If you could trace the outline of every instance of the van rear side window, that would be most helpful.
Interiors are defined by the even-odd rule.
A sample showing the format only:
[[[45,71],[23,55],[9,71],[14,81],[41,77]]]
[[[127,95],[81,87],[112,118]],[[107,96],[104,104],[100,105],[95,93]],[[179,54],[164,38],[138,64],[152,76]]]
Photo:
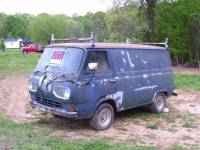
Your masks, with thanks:
[[[142,70],[160,69],[163,68],[169,68],[171,64],[170,63],[169,55],[167,51],[157,50],[150,50],[146,49],[142,50],[128,49],[120,49],[113,52],[113,58],[116,68],[117,72],[135,71]]]

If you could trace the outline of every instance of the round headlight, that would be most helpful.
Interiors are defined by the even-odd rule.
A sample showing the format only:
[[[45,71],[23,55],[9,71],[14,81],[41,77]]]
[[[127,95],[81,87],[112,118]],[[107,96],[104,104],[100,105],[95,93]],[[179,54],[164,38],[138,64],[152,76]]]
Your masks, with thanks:
[[[38,85],[37,81],[29,81],[28,84],[28,90],[32,92],[36,92],[38,89]]]
[[[69,88],[62,85],[54,85],[53,88],[53,94],[57,97],[61,99],[68,100],[70,98],[70,94],[71,92]]]

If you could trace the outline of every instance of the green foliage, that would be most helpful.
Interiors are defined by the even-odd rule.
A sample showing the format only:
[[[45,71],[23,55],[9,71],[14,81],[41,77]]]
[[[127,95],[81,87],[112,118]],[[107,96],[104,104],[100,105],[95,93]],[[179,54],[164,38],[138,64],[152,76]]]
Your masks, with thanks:
[[[131,4],[123,7],[117,7],[112,9],[107,12],[106,19],[106,23],[110,34],[109,39],[112,41],[121,41],[125,42],[128,37],[131,40],[135,40],[137,37],[139,30],[140,32],[141,26],[138,26],[139,22],[137,17],[138,15],[138,8],[133,4]]]
[[[94,31],[95,38],[97,38],[94,40],[101,42],[105,39],[106,39],[108,35],[107,34],[107,27],[105,21],[106,14],[103,12],[98,12],[94,14],[91,21],[91,25],[92,29],[91,31]]]
[[[200,1],[198,0],[188,1],[190,0],[179,0],[171,2],[165,1],[157,5],[156,16],[156,29],[154,38],[156,41],[160,41],[167,37],[170,39],[170,48],[174,57],[173,56],[174,60],[176,56],[177,61],[183,63],[189,61],[194,58],[192,55],[195,56],[193,52],[192,41],[193,41],[197,40],[191,39],[192,28],[194,24],[198,26],[195,27],[199,29],[200,25],[199,26],[199,21],[196,16],[198,16],[200,9]],[[200,38],[196,36],[196,38],[198,38],[199,39]],[[192,36],[194,38],[195,38],[193,35]],[[193,21],[196,20],[195,22]]]
[[[5,35],[4,26],[6,18],[6,14],[2,13],[0,13],[0,39],[4,37]]]
[[[82,29],[79,23],[64,15],[56,15],[40,14],[31,21],[28,28],[29,34],[33,41],[40,43],[45,44],[49,43],[50,37],[51,39],[51,34],[54,33],[56,38],[64,38],[68,37],[69,38],[73,37],[80,36],[82,32]]]
[[[4,39],[0,39],[0,50],[4,51],[5,50],[5,46],[3,40]]]
[[[90,35],[90,34],[92,30],[91,21],[92,23],[93,14],[92,13],[88,13],[84,16],[74,16],[73,19],[81,24],[81,25],[83,29],[83,35],[86,36]]]
[[[23,19],[20,15],[10,15],[8,16],[7,16],[5,21],[4,28],[5,32],[7,37],[17,38],[19,37],[23,37],[21,38],[25,37],[26,29],[26,25]]]

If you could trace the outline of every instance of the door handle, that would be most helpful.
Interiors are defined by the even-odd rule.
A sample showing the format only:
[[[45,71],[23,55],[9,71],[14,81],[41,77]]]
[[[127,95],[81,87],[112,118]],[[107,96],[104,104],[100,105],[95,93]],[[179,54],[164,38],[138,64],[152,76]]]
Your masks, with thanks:
[[[109,79],[108,82],[115,83],[117,81],[114,79]]]

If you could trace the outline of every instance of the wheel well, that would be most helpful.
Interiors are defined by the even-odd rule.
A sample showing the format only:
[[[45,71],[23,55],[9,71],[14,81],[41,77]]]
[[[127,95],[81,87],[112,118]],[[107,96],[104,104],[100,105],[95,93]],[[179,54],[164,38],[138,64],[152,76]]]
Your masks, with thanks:
[[[161,91],[156,94],[163,93],[167,98],[168,94],[167,91]]]
[[[116,113],[117,111],[117,109],[115,101],[111,99],[107,100],[106,100],[100,103],[99,106],[104,103],[106,103],[110,104],[113,108]]]
[[[152,99],[152,103],[154,100],[155,96],[161,93],[163,93],[167,98],[168,94],[167,91],[161,91],[154,93],[154,97]]]

